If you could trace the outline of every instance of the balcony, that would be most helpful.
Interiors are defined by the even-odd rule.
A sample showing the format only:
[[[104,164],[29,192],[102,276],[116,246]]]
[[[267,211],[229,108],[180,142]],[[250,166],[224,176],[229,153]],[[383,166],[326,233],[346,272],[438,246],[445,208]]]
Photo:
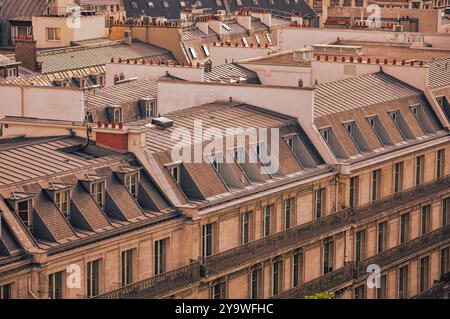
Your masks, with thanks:
[[[441,277],[439,281],[432,287],[420,293],[416,296],[415,295],[414,299],[442,299],[446,297],[444,296],[450,296],[450,272],[448,272],[441,276]]]
[[[286,291],[276,296],[275,298],[282,299],[299,299],[303,298],[307,295],[312,295],[318,292],[324,292],[332,290],[348,282],[368,276],[370,275],[366,270],[368,265],[373,264],[377,264],[382,268],[388,265],[401,260],[413,254],[439,243],[450,239],[450,224],[439,229],[419,237],[410,241],[367,259],[360,263],[352,262],[341,268],[299,286]]]
[[[356,207],[347,208],[341,211],[298,226],[286,231],[264,238],[255,241],[248,244],[207,257],[203,259],[203,264],[207,275],[212,275],[248,262],[257,262],[258,259],[263,258],[291,247],[298,247],[310,240],[329,234],[332,231],[359,222],[369,219],[384,211],[390,210],[405,204],[412,205],[421,201],[428,196],[432,194],[449,188],[450,180],[450,175],[437,180],[419,185],[387,197],[384,197],[370,203]]]
[[[116,290],[95,297],[95,299],[145,299],[156,298],[163,295],[184,287],[200,279],[200,262],[195,262],[184,267],[155,276],[154,277],[137,282]]]

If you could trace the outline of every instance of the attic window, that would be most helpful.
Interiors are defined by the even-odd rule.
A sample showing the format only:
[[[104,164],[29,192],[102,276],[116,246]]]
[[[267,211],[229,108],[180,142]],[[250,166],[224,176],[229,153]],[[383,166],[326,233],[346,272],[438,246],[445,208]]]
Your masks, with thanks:
[[[202,49],[205,56],[208,57],[210,56],[209,50],[207,46],[206,45],[202,45]]]
[[[186,7],[186,5],[185,1],[179,1],[181,7]]]
[[[393,144],[393,143],[384,127],[378,117],[377,115],[369,117],[367,119],[374,132],[381,144],[386,145]]]
[[[192,59],[197,59],[197,55],[194,48],[190,48],[188,49]]]
[[[32,199],[27,199],[20,201],[16,202],[16,212],[20,219],[29,230],[33,229],[32,228],[32,213],[31,215],[32,207]]]
[[[258,35],[253,36],[255,37],[255,40],[258,45],[261,43]]]
[[[135,198],[139,197],[138,196],[138,189],[139,173],[137,172],[135,173],[133,173],[125,175],[125,186],[130,194]]]
[[[207,158],[209,162],[213,165],[216,170],[220,169],[219,168],[219,164],[223,162],[222,158],[222,154],[220,153],[219,153],[212,155],[208,155]]]
[[[242,6],[242,1],[240,0],[236,0],[236,4],[239,6]]]
[[[163,1],[162,4],[164,8],[169,8],[169,2],[167,1]]]
[[[395,110],[395,111],[388,112],[389,115],[397,127],[401,134],[404,139],[412,139],[415,137],[414,136],[411,131],[406,122],[403,118],[399,110]]]
[[[330,128],[327,128],[320,131],[320,132],[325,141],[328,143],[330,142]]]
[[[169,166],[167,168],[169,172],[174,179],[179,185],[180,181],[180,164],[177,164]]]
[[[272,43],[272,40],[269,33],[266,32],[265,35],[268,42],[268,43]]]
[[[148,3],[147,3],[149,8],[154,8],[154,2],[152,1],[148,1]]]
[[[243,44],[245,47],[249,47],[247,40],[244,36],[241,40]]]
[[[358,150],[361,152],[362,151],[368,151],[369,149],[363,135],[354,121],[352,121],[343,124],[346,130],[349,134]]]
[[[293,151],[294,149],[294,136],[289,136],[291,137],[287,137],[285,140],[289,148],[289,149]]]
[[[216,5],[218,6],[222,6],[222,0],[216,0]]]
[[[231,28],[227,25],[224,23],[222,23],[222,27],[227,31],[231,31]]]
[[[90,185],[90,191],[91,195],[101,209],[103,209],[105,204],[105,181],[101,181],[99,182],[92,182]]]
[[[112,118],[113,122],[119,123],[124,121],[123,120],[122,108],[118,107],[114,107],[112,111]]]
[[[55,193],[55,203],[58,208],[63,215],[65,216],[67,220],[70,220],[70,190],[64,190]]]

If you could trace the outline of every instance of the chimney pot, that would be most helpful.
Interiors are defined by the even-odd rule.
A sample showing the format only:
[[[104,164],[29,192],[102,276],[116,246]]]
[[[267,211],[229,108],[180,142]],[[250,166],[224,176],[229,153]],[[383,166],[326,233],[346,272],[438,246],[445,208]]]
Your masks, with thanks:
[[[119,122],[118,125],[119,129],[123,129],[123,122]]]
[[[104,123],[104,127],[107,128],[108,128],[108,122],[105,121]]]
[[[97,127],[100,127],[98,128],[102,127],[102,122],[100,121],[97,122]]]
[[[116,127],[116,123],[114,121],[111,123],[111,127],[114,129]]]

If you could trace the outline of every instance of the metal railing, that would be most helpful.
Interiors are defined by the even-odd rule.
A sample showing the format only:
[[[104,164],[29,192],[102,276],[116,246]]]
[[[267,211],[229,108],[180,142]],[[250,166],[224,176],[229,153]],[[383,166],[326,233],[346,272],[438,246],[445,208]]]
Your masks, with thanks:
[[[439,299],[443,298],[447,295],[448,296],[450,296],[450,272],[446,272],[448,273],[443,274],[438,282],[432,287],[426,290],[421,292],[413,298],[416,299]]]
[[[198,281],[200,278],[200,263],[197,261],[186,266],[137,282],[116,290],[95,297],[95,299],[144,299],[155,298],[164,294],[170,293],[172,291],[184,287],[189,284]]]
[[[443,190],[449,188],[450,176],[448,176],[434,181],[419,185],[387,197],[384,197],[366,204],[354,208],[350,207],[343,210],[295,227],[286,231],[281,232],[229,250],[204,258],[203,261],[207,274],[211,274],[218,273],[229,268],[235,267],[246,262],[254,261],[258,258],[263,257],[294,245],[299,246],[308,241],[335,230],[372,217],[379,213],[404,204],[410,204],[421,201],[426,196],[437,191]]]

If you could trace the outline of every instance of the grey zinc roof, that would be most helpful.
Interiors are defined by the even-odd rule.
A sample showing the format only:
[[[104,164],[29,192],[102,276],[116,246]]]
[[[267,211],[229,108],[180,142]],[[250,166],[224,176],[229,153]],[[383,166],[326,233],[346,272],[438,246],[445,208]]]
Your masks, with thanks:
[[[382,72],[378,72],[372,74],[351,78],[343,80],[325,83],[316,86],[314,98],[315,117],[318,117],[341,112],[362,107],[386,102],[410,96],[418,95],[420,91],[397,79]]]
[[[435,88],[443,86],[447,86],[450,85],[450,58],[446,58],[448,59],[444,59],[433,61],[428,62],[429,68],[429,85],[431,88]]]
[[[43,63],[42,70],[43,73],[57,72],[59,71],[101,65],[105,64],[113,58],[131,59],[140,58],[151,58],[155,60],[174,60],[173,55],[168,51],[148,44],[138,43],[134,43],[130,45],[119,43],[109,45],[100,45],[78,47],[40,52],[38,56],[38,61]]]
[[[191,27],[182,30],[181,37],[183,41],[187,41],[199,39],[208,38],[218,38],[217,34],[212,30],[210,28],[207,35],[201,31],[200,31],[198,27]]]
[[[258,76],[255,72],[251,70],[234,63],[224,64],[217,66],[213,66],[212,71],[210,72],[206,72],[204,76],[205,81],[217,82],[222,80],[231,79],[242,78],[246,80],[253,79],[259,80]]]

